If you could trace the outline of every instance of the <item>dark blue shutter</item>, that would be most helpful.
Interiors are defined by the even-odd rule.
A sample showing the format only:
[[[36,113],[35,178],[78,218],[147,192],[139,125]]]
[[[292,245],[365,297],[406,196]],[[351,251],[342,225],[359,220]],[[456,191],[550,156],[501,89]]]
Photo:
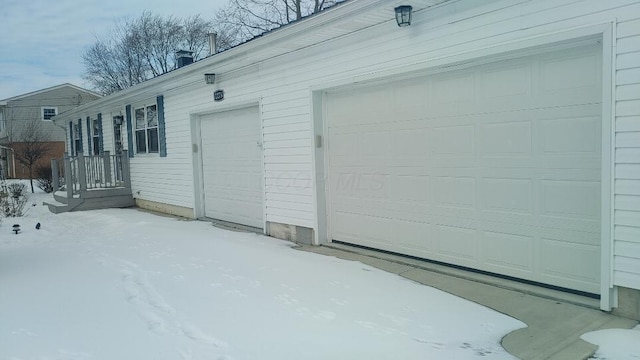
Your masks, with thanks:
[[[133,137],[132,122],[131,105],[126,105],[125,109],[126,117],[126,121],[128,140],[128,155],[129,159],[134,157],[133,144]]]
[[[74,140],[73,127],[73,123],[71,120],[69,123],[69,136],[70,140],[69,145],[69,156],[74,156],[75,152],[74,151]]]
[[[79,147],[78,151],[83,152],[84,152],[83,140],[82,133],[82,119],[78,119],[78,124],[79,142]]]
[[[92,146],[91,127],[91,121],[89,115],[86,119],[87,137],[88,150],[87,155],[92,155]]]
[[[158,123],[159,145],[159,151],[160,157],[167,157],[166,142],[165,121],[164,112],[164,108],[163,95],[157,96],[157,105]]]
[[[102,121],[102,114],[98,112],[97,119],[98,134],[99,150],[100,154],[103,154],[104,150],[103,136]]]

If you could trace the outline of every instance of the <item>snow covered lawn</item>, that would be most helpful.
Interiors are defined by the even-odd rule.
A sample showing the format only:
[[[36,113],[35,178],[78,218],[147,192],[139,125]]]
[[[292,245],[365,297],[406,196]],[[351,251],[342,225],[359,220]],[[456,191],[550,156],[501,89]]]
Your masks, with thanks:
[[[25,218],[5,219],[0,226],[0,360],[35,359],[198,359],[513,359],[499,344],[501,337],[525,324],[476,304],[362,264],[295,250],[291,243],[263,236],[219,229],[206,222],[186,221],[150,214],[133,209],[92,211],[52,215],[41,203],[48,195],[34,194]],[[10,231],[14,221],[22,226],[23,232],[16,236]],[[34,228],[39,221],[43,225],[39,231]]]
[[[598,346],[599,347],[592,359],[605,360],[635,360],[640,359],[640,324],[632,329],[611,329],[594,331],[581,335],[582,339]]]

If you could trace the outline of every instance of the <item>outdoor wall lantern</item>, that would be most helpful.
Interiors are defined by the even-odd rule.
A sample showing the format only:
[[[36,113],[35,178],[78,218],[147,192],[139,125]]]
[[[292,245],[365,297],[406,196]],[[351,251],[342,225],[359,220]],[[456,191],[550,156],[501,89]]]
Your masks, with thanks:
[[[396,20],[399,27],[405,27],[411,25],[412,13],[412,6],[408,5],[402,5],[395,8]]]
[[[208,84],[214,84],[215,82],[215,73],[205,73],[204,75],[205,79],[205,83]]]

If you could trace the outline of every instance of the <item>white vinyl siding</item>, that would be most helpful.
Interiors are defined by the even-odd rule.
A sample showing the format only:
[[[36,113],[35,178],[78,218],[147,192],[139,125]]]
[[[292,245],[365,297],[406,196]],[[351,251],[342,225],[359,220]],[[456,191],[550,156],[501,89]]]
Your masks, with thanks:
[[[615,211],[614,224],[614,262],[614,284],[631,288],[640,289],[640,9],[636,9],[633,18],[620,20],[617,27],[615,95],[617,101],[615,112],[615,160],[614,207]]]
[[[167,153],[168,157],[160,157],[156,154],[136,156],[130,159],[131,163],[130,170],[134,198],[166,204],[190,208],[194,208],[194,188],[193,177],[191,136],[189,115],[189,110],[184,108],[183,104],[189,104],[191,100],[177,96],[165,95],[164,99]],[[125,123],[123,127],[123,143],[126,150],[128,141]],[[111,124],[109,132],[113,133],[113,128]],[[134,152],[135,150],[135,132],[134,134]]]

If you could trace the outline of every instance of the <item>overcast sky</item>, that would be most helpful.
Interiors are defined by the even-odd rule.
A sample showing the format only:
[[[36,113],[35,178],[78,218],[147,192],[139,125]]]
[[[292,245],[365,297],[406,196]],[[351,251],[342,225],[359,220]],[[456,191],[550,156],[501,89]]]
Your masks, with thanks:
[[[103,35],[121,18],[138,16],[145,10],[150,10],[157,14],[183,16],[199,14],[206,18],[212,18],[216,10],[226,4],[228,0],[27,0],[0,0],[0,100],[32,91],[68,82],[83,87],[90,87],[82,78],[83,68],[81,57],[84,50],[95,41],[95,35]]]

